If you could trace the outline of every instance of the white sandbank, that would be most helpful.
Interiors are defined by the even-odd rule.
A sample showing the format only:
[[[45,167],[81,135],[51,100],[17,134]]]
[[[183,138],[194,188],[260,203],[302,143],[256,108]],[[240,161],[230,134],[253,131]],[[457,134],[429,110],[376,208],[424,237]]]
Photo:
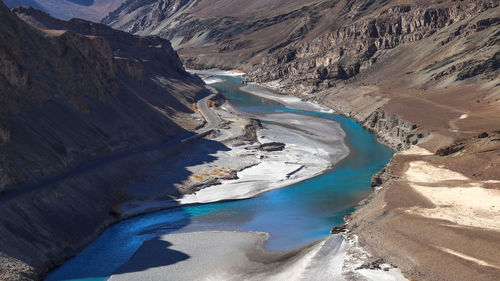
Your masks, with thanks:
[[[354,249],[349,248],[354,244],[347,243],[341,235],[333,235],[309,244],[297,249],[284,252],[269,252],[263,247],[268,235],[263,233],[248,232],[206,231],[165,235],[146,242],[127,263],[121,266],[109,280],[137,281],[158,280],[174,280],[178,281],[189,280],[275,280],[279,281],[310,280],[346,280],[350,277],[356,276],[360,280],[398,281],[404,279],[398,269],[388,268],[389,271],[364,269],[353,269],[358,263],[345,263],[346,258]]]
[[[303,110],[317,112],[331,113],[335,112],[332,109],[320,104],[309,101],[304,101],[298,97],[291,95],[282,94],[277,92],[270,89],[265,88],[255,84],[250,84],[239,88],[243,91],[257,96],[276,101],[282,104],[291,109]]]
[[[210,151],[208,155],[204,151],[203,145],[192,147],[184,158],[180,158],[173,162],[169,161],[168,165],[152,173],[158,179],[138,184],[131,188],[129,193],[138,199],[124,204],[121,209],[124,217],[187,204],[208,203],[226,200],[244,199],[254,197],[271,190],[288,186],[322,174],[348,155],[350,151],[344,142],[345,134],[339,123],[330,120],[292,113],[265,114],[254,116],[239,111],[227,103],[215,111],[222,119],[230,122],[223,128],[218,129],[217,133],[209,138],[226,146],[227,150]],[[183,196],[173,200],[165,200],[161,190],[165,188],[165,182],[176,182],[176,171],[186,170],[191,174],[191,178],[201,177],[218,169],[231,169],[237,171],[237,179],[226,180],[222,179],[220,183]],[[237,140],[242,134],[248,118],[257,118],[264,121],[272,121],[272,124],[263,124],[264,128],[257,130],[258,143]],[[284,151],[268,152],[258,150],[259,143],[280,142],[285,144]],[[148,196],[148,200],[139,200]],[[150,194],[158,194],[155,198]],[[197,150],[202,150],[198,155]],[[192,164],[196,162],[201,164]]]
[[[349,154],[349,150],[344,141],[345,134],[338,123],[333,121],[295,114],[284,113],[259,116],[262,120],[281,122],[275,125],[265,124],[263,129],[257,131],[259,143],[277,142],[286,143],[284,151],[270,152],[259,151],[256,146],[237,146],[219,156],[213,155],[219,158],[224,158],[235,163],[240,159],[239,155],[252,154],[257,165],[252,166],[237,173],[238,179],[234,180],[224,180],[221,184],[205,188],[193,194],[186,195],[178,200],[180,204],[206,203],[224,200],[250,198],[271,190],[287,186],[321,174]]]
[[[243,75],[247,74],[242,71],[238,70],[234,70],[226,71],[217,69],[203,70],[198,70],[186,69],[186,71],[193,74],[208,75],[218,75],[223,76],[238,77],[245,76]]]

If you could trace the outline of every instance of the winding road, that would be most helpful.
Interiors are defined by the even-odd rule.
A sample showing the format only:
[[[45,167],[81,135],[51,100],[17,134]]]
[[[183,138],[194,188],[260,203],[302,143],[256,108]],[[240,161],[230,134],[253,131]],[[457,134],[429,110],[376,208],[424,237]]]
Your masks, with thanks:
[[[111,163],[133,155],[179,145],[184,145],[190,142],[204,137],[210,134],[215,128],[221,124],[221,119],[216,113],[212,111],[208,105],[208,100],[217,93],[218,93],[216,89],[206,86],[212,93],[212,94],[198,101],[197,104],[200,112],[207,123],[206,126],[196,131],[195,134],[186,135],[186,134],[159,144],[146,146],[118,152],[82,164],[77,167],[65,172],[63,172],[56,176],[40,180],[38,183],[24,186],[0,194],[0,205],[14,199],[22,195],[45,188],[79,174]]]
[[[215,112],[211,110],[208,104],[208,101],[218,93],[214,88],[207,86],[207,90],[208,88],[212,93],[212,94],[202,99],[197,102],[197,107],[200,112],[204,118],[206,120],[207,124],[206,126],[197,131],[198,134],[213,130],[214,129],[220,125],[222,120],[221,119]]]

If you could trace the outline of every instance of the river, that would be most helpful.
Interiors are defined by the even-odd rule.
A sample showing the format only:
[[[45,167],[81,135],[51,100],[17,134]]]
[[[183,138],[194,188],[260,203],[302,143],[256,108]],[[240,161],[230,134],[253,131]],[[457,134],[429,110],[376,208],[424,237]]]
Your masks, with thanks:
[[[337,164],[334,168],[319,176],[284,188],[271,191],[252,199],[177,208],[152,213],[124,221],[109,228],[94,242],[78,255],[50,274],[46,280],[105,280],[122,264],[128,260],[141,245],[145,241],[166,233],[208,230],[230,230],[268,232],[270,237],[266,244],[266,248],[272,251],[286,250],[298,247],[328,235],[332,227],[342,224],[344,216],[353,211],[358,203],[372,192],[370,185],[371,176],[387,164],[394,152],[389,148],[379,143],[373,135],[349,118],[336,114],[294,110],[275,102],[239,91],[242,79],[233,77],[223,77],[226,81],[211,85],[221,91],[237,109],[254,114],[265,113],[294,113],[332,120],[340,123],[347,136],[345,140],[350,150],[350,155]]]

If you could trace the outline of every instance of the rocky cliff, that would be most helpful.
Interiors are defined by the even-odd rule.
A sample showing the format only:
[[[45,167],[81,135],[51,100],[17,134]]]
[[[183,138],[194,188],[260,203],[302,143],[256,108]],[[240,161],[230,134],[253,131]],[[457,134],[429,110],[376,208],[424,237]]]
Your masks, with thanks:
[[[119,188],[142,171],[161,160],[170,153],[168,143],[200,124],[192,118],[192,103],[207,94],[203,82],[184,71],[180,60],[168,41],[157,37],[137,37],[99,24],[78,20],[64,22],[32,9],[15,9],[18,15],[34,26],[27,25],[0,2],[0,99],[2,106],[0,110],[0,213],[0,280],[36,279],[43,276],[47,270],[68,258],[94,238],[104,227],[118,219],[112,207],[124,201],[127,195]]]
[[[104,23],[119,29],[141,35],[152,34],[171,40],[174,46],[180,53],[188,67],[204,68],[215,66],[221,68],[247,67],[260,62],[261,58],[267,54],[269,50],[278,49],[289,44],[306,39],[309,35],[313,36],[329,27],[325,23],[331,19],[330,12],[337,6],[335,1],[316,0],[312,1],[268,1],[264,0],[254,1],[210,1],[206,0],[176,1],[161,1],[129,0],[103,20]]]
[[[374,67],[378,60],[390,57],[398,46],[406,45],[429,38],[434,42],[433,47],[437,49],[452,49],[456,43],[465,37],[471,38],[487,34],[492,35],[479,46],[467,44],[462,53],[448,57],[446,61],[431,61],[420,70],[430,73],[427,84],[433,84],[450,76],[456,76],[455,80],[462,80],[485,73],[496,71],[498,52],[492,47],[498,44],[498,35],[494,32],[500,21],[496,12],[498,4],[496,1],[473,1],[464,3],[445,2],[437,4],[430,3],[383,6],[368,14],[356,5],[343,7],[340,18],[352,18],[347,24],[338,26],[311,41],[293,44],[272,51],[263,59],[261,64],[255,66],[249,74],[257,82],[279,80],[291,85],[299,84],[304,86],[300,92],[309,92],[334,86],[340,81],[344,81]],[[481,57],[471,58],[478,53],[484,53]]]

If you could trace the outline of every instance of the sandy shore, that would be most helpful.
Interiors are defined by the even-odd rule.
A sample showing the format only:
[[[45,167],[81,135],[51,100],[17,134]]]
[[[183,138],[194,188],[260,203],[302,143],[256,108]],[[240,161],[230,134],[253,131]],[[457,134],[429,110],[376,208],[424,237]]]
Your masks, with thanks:
[[[398,270],[387,265],[381,265],[387,270],[378,270],[362,268],[363,262],[359,260],[362,253],[356,247],[356,241],[345,241],[341,235],[333,235],[291,251],[279,252],[269,252],[263,247],[268,235],[264,233],[246,232],[208,231],[166,235],[146,242],[142,246],[128,262],[121,266],[109,280],[143,281],[150,280],[285,280],[354,280],[371,280],[392,281],[405,280]]]
[[[345,134],[338,123],[328,120],[323,120],[296,114],[271,114],[259,116],[261,120],[281,122],[280,124],[265,124],[262,129],[257,130],[257,140],[259,144],[274,142],[285,143],[284,151],[267,152],[258,150],[258,145],[251,143],[245,144],[238,140],[234,140],[232,134],[221,136],[221,142],[225,142],[231,150],[223,152],[218,152],[215,156],[220,166],[231,162],[231,166],[248,166],[237,173],[238,179],[222,180],[221,184],[207,187],[192,194],[188,194],[178,200],[183,204],[205,203],[223,200],[248,198],[256,196],[264,192],[296,183],[320,174],[348,155],[349,150],[344,141]],[[235,111],[226,104],[219,113],[225,119],[232,120],[227,114],[228,110]],[[199,173],[205,169],[201,166],[189,168],[194,172]]]
[[[145,242],[132,258],[118,269],[110,280],[380,280],[405,280],[400,271],[387,264],[372,266],[373,257],[359,246],[355,237],[347,238],[341,235],[333,235],[291,251],[281,252],[269,252],[263,247],[269,235],[264,233],[220,231],[188,232],[171,234]],[[349,151],[344,141],[345,134],[338,123],[328,120],[290,113],[271,113],[259,115],[259,119],[265,121],[263,127],[256,129],[254,139],[242,138],[252,116],[237,110],[227,103],[215,110],[226,123],[210,139],[225,146],[217,148],[208,161],[195,165],[189,165],[197,155],[208,152],[206,144],[191,150],[187,157],[180,158],[174,164],[185,168],[190,175],[189,180],[181,183],[187,188],[195,183],[210,182],[215,177],[217,184],[199,187],[196,192],[184,195],[176,200],[177,204],[207,203],[223,200],[253,197],[269,190],[286,186],[320,174],[348,155]],[[131,213],[168,204],[159,200],[138,203],[138,208],[130,204],[126,210]],[[280,142],[286,144],[283,151],[265,152],[258,149],[258,145],[270,142]],[[319,107],[303,102],[291,102],[297,109],[321,111]],[[149,190],[151,186],[157,186],[158,181],[138,186],[135,192]],[[172,180],[172,175],[166,172],[160,182]],[[163,167],[163,171],[174,171],[172,164],[167,167]],[[288,105],[287,98],[279,101]],[[252,88],[254,93],[260,88]],[[236,174],[238,178],[230,178]]]
[[[120,212],[127,217],[156,210],[188,204],[209,203],[218,201],[250,198],[271,190],[284,187],[316,176],[331,168],[350,153],[344,141],[345,133],[337,122],[329,120],[291,113],[252,115],[239,111],[226,102],[221,107],[211,109],[224,120],[223,125],[205,140],[193,146],[177,158],[162,165],[143,180],[129,188],[130,196],[136,198],[122,205]],[[298,101],[294,98],[280,100],[284,105],[301,110],[318,111],[325,111],[319,106],[310,102]],[[259,150],[259,145],[275,141],[286,145],[282,151],[270,152]],[[253,94],[259,93],[264,97],[269,93],[266,89],[255,86],[251,88]],[[166,196],[165,191],[177,188],[180,192],[178,197]],[[253,128],[252,121],[255,117],[264,122],[261,128]],[[249,136],[249,128],[254,131],[254,136]],[[211,81],[212,77],[204,77]]]
[[[276,101],[291,109],[304,110],[309,111],[329,113],[333,113],[333,110],[323,105],[316,103],[308,101],[304,101],[298,97],[295,96],[282,94],[276,91],[260,86],[256,84],[250,84],[245,86],[241,87],[241,90],[250,94]]]

